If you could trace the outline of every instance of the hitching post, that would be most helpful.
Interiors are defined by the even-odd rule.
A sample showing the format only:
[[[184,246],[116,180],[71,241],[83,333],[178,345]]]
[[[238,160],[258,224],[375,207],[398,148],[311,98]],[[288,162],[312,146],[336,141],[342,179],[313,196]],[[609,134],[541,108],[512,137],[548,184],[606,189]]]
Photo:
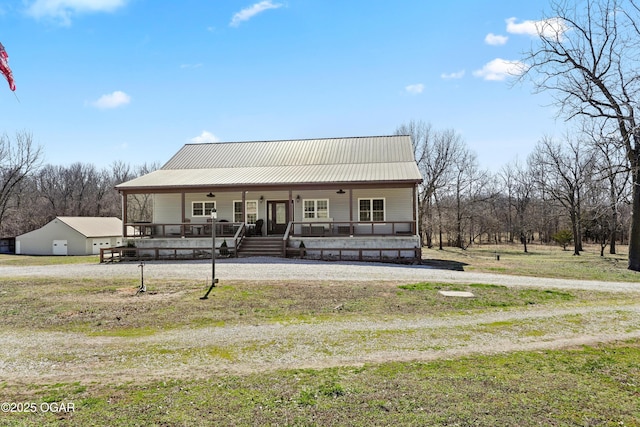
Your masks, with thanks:
[[[217,212],[214,207],[211,211],[212,237],[212,282],[210,287],[204,296],[199,299],[203,300],[208,299],[209,294],[216,285],[218,281],[215,277],[215,261],[216,239],[216,226]]]

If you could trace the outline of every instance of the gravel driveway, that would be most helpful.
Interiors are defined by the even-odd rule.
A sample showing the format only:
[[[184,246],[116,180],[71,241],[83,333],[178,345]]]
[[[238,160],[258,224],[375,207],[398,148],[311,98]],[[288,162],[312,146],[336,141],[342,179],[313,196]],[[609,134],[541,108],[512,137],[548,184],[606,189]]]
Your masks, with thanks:
[[[404,265],[377,263],[351,262],[332,262],[262,257],[222,259],[216,261],[216,276],[220,281],[229,280],[304,280],[309,279],[335,281],[435,281],[454,283],[483,283],[512,286],[528,286],[579,289],[605,290],[619,292],[640,292],[640,283],[634,283],[538,278],[458,271],[444,270],[421,265]],[[47,266],[10,267],[0,266],[0,276],[79,277],[139,277],[140,270],[136,261],[110,264],[79,264]],[[144,274],[146,279],[161,278],[190,278],[204,281],[211,277],[212,266],[210,261],[153,262],[145,262]]]
[[[222,259],[216,262],[216,276],[221,280],[269,280],[384,281],[405,282],[432,281],[500,284],[510,286],[527,286],[603,290],[629,293],[628,302],[575,305],[533,306],[524,308],[442,316],[420,316],[372,320],[343,320],[286,324],[234,325],[213,327],[181,328],[139,337],[92,336],[64,331],[26,333],[0,329],[0,378],[19,383],[90,381],[121,382],[162,378],[205,376],[226,372],[244,373],[296,368],[318,368],[390,361],[426,360],[470,354],[558,348],[576,345],[640,338],[640,284],[534,278],[442,270],[421,266],[408,266],[374,263],[328,262],[271,258]],[[140,277],[138,263],[101,264],[13,267],[0,267],[2,277]],[[152,284],[154,278],[190,278],[203,281],[211,276],[211,261],[191,262],[146,262],[144,271],[146,283]],[[214,355],[223,348],[222,356]]]

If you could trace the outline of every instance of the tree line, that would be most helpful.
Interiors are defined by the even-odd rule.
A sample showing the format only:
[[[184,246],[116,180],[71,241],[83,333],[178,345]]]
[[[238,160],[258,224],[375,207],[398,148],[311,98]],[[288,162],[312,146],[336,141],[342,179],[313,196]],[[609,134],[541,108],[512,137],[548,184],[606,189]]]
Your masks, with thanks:
[[[475,243],[519,243],[527,253],[529,244],[533,241],[566,243],[567,237],[574,243],[574,254],[579,255],[584,241],[599,243],[602,255],[608,246],[610,253],[616,253],[616,242],[628,242],[630,222],[631,171],[623,149],[614,140],[582,131],[560,138],[542,137],[525,160],[515,159],[496,172],[481,169],[476,155],[454,130],[436,130],[430,124],[420,121],[411,121],[398,127],[395,133],[411,135],[416,161],[423,177],[419,190],[419,220],[421,237],[425,246],[432,247],[456,246],[463,249]]]
[[[480,243],[519,243],[525,252],[532,240],[547,243],[572,241],[575,255],[579,255],[584,241],[599,243],[602,254],[607,246],[610,253],[615,253],[617,242],[628,243],[631,217],[631,170],[623,148],[613,139],[596,130],[584,128],[572,135],[559,139],[544,136],[525,160],[516,159],[494,172],[482,169],[475,154],[454,130],[438,130],[424,121],[411,121],[399,126],[394,133],[410,135],[417,164],[423,177],[419,192],[419,227],[423,244],[429,247],[455,246],[463,248]],[[0,235],[5,237],[18,235],[39,228],[57,216],[109,216],[122,217],[120,196],[114,188],[118,184],[158,169],[158,164],[132,165],[119,161],[101,170],[85,162],[61,166],[42,163],[43,149],[34,145],[31,135],[23,132],[10,139],[7,135],[0,137]],[[151,220],[151,196],[140,195],[130,199],[128,208],[139,218]]]
[[[115,189],[116,185],[153,171],[160,166],[156,163],[137,165],[116,161],[108,167],[100,169],[93,164],[77,162],[66,166],[47,164],[43,163],[44,149],[34,143],[32,135],[27,132],[19,132],[12,138],[5,134],[0,137],[0,237],[12,237],[41,227],[58,216],[107,216],[122,217],[122,205],[120,195]],[[149,197],[139,196],[131,198],[129,209],[136,211],[136,217],[151,219],[151,202]]]

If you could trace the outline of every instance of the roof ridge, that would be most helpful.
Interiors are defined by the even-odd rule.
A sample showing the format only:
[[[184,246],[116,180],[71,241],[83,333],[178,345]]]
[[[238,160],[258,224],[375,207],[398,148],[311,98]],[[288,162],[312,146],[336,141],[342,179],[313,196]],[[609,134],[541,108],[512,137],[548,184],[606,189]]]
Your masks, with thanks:
[[[247,140],[207,142],[205,143],[199,143],[193,142],[184,144],[185,146],[190,145],[204,145],[227,144],[234,144],[245,143],[249,144],[254,143],[285,142],[301,141],[321,141],[330,140],[353,139],[380,138],[386,138],[404,136],[411,136],[407,134],[398,134],[396,135],[380,135],[358,136],[330,137],[319,138],[283,139],[261,140]]]

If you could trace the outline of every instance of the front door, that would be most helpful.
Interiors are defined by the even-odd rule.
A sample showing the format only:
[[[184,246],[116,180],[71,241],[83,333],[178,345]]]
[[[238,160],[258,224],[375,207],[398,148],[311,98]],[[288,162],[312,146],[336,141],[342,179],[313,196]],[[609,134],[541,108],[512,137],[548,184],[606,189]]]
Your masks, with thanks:
[[[267,201],[267,215],[268,219],[267,224],[267,234],[276,234],[281,235],[285,233],[288,224],[289,212],[289,205],[288,201]]]

